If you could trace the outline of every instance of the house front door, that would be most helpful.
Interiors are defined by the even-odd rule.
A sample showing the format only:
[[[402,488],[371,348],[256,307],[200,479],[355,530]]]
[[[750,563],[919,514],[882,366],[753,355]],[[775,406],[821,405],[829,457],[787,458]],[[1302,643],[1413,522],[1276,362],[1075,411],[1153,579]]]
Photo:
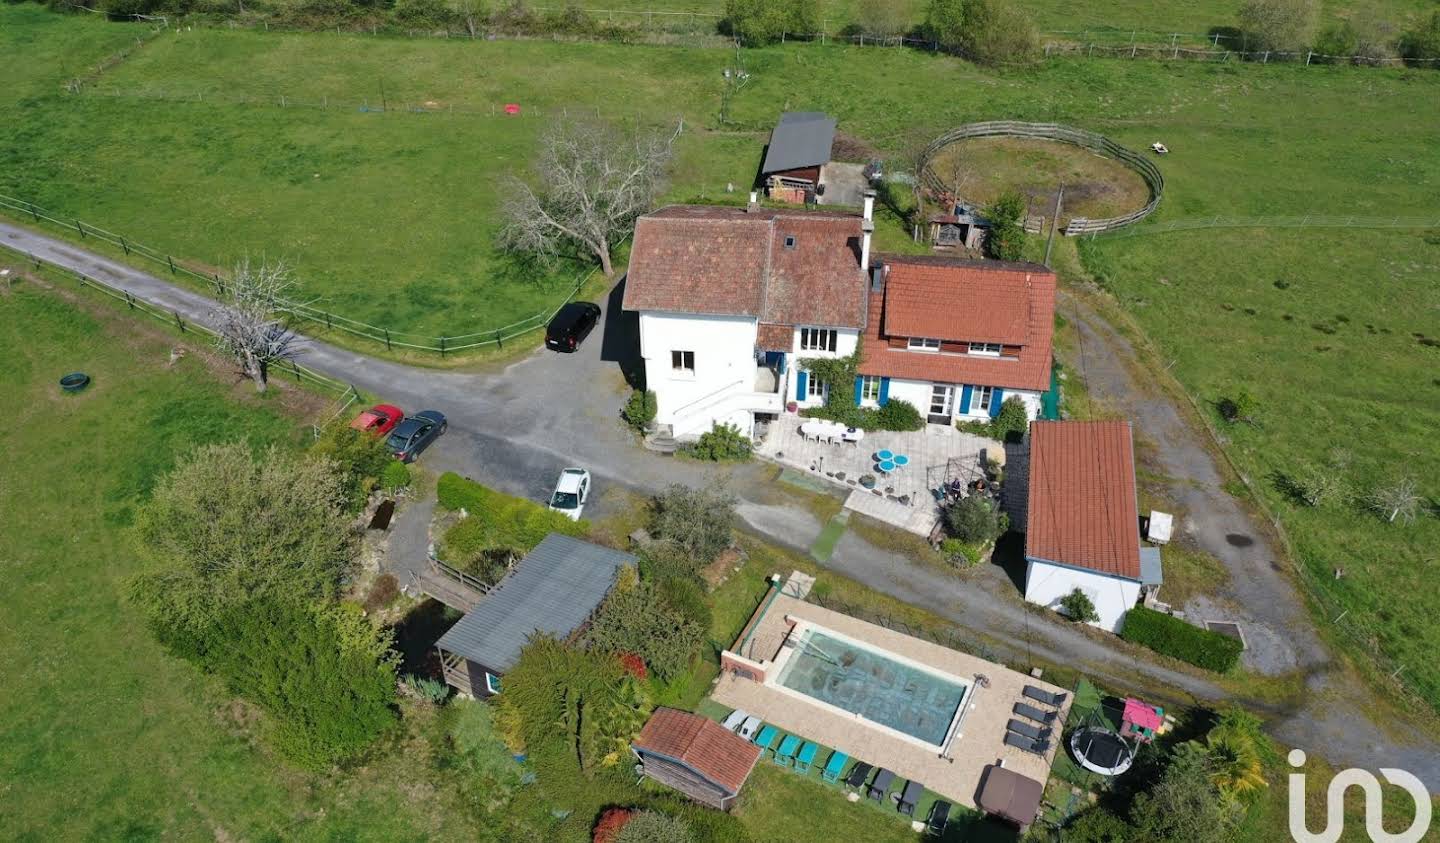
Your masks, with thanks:
[[[954,385],[947,385],[935,384],[932,388],[932,393],[928,416],[930,422],[940,424],[949,424],[953,416],[954,396]]]

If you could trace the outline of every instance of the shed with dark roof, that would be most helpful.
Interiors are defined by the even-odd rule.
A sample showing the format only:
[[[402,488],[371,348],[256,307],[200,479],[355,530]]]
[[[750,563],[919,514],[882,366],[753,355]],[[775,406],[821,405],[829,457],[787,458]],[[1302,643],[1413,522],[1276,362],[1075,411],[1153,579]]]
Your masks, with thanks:
[[[504,579],[437,641],[447,682],[461,691],[483,698],[499,692],[501,675],[515,665],[521,650],[533,634],[540,633],[563,639],[572,635],[586,623],[611,589],[622,566],[637,564],[634,556],[554,532],[528,553]]]
[[[705,717],[674,709],[661,707],[656,710],[632,744],[632,750],[640,762],[643,774],[678,790],[697,801],[722,810],[729,810],[760,755],[760,748]]]
[[[1037,817],[1044,790],[1043,783],[997,765],[991,765],[985,772],[975,803],[988,814],[1017,826],[1022,833],[1034,822]]]
[[[762,175],[766,176],[813,168],[818,172],[818,168],[829,161],[837,124],[835,119],[822,112],[784,112],[773,130],[761,169]]]

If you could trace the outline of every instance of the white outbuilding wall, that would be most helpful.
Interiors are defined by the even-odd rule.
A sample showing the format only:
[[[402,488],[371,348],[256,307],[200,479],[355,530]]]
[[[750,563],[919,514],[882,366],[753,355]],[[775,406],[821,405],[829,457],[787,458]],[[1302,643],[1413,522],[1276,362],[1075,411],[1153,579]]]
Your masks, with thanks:
[[[1032,559],[1028,561],[1025,595],[1027,601],[1058,611],[1060,600],[1077,588],[1089,596],[1101,619],[1093,624],[1116,634],[1120,631],[1126,612],[1137,604],[1140,592],[1140,582],[1106,575],[1098,572],[1057,565]]]

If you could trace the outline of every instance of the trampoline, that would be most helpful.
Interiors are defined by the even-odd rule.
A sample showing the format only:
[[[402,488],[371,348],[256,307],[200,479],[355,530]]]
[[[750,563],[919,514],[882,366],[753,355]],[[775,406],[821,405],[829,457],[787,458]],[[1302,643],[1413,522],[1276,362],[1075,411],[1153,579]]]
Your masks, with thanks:
[[[1112,730],[1088,726],[1076,730],[1071,736],[1070,747],[1077,762],[1085,769],[1106,776],[1118,775],[1129,769],[1134,759],[1134,748],[1119,735]]]

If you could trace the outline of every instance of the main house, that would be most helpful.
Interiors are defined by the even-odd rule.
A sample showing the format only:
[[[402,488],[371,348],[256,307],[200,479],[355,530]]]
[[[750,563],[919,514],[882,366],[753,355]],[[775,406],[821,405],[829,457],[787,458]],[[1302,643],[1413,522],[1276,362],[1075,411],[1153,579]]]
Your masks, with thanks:
[[[623,304],[639,314],[640,353],[645,363],[646,384],[657,396],[657,422],[677,437],[694,437],[720,423],[735,424],[745,435],[756,436],[756,423],[775,419],[783,411],[821,405],[833,388],[861,406],[881,406],[896,397],[912,403],[935,424],[995,416],[1006,396],[1020,396],[1033,419],[1050,382],[1055,276],[1042,265],[871,254],[874,194],[867,191],[862,214],[762,208],[753,198],[748,207],[669,206],[637,220]],[[850,356],[861,349],[854,383],[830,384],[810,375],[799,360]]]

